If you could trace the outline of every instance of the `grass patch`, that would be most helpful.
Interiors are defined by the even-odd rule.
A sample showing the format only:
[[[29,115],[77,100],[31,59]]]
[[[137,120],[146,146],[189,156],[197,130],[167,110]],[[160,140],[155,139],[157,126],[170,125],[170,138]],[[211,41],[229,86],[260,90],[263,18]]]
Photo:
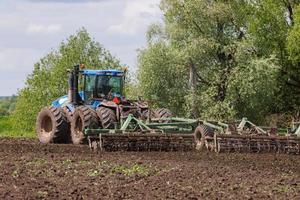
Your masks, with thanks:
[[[0,116],[0,137],[23,137],[32,138],[36,137],[36,134],[33,132],[25,132],[21,130],[16,130],[14,123],[11,117],[12,116]]]
[[[14,178],[18,178],[20,175],[19,176],[19,171],[17,169],[13,171],[12,174],[13,179]]]
[[[83,166],[90,165],[93,163],[90,161],[85,160],[81,160],[80,162],[79,160],[79,164]]]
[[[87,174],[89,177],[96,177],[100,175],[101,174],[99,170],[89,170]]]
[[[119,173],[123,174],[127,176],[138,175],[145,175],[145,176],[149,174],[149,169],[141,165],[135,164],[132,166],[130,166],[118,165],[114,167],[113,167],[111,172],[114,173]]]
[[[35,159],[31,161],[26,163],[26,165],[39,167],[47,164],[48,163],[47,160],[43,159]]]

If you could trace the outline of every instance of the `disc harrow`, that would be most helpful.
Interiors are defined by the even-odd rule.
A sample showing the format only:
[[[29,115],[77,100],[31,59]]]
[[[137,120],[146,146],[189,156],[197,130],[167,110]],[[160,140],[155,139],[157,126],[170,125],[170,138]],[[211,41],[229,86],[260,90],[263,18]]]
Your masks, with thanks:
[[[180,135],[178,134],[174,135],[152,134],[142,135],[139,133],[125,133],[121,134],[102,134],[97,137],[93,136],[94,137],[89,137],[90,145],[91,148],[96,151],[100,150],[113,151],[188,151],[194,149],[194,142],[192,134],[184,134]]]
[[[193,132],[197,124],[198,120],[189,120],[177,118],[168,118],[162,120],[166,123],[157,123],[154,118],[153,122],[145,124],[131,115],[129,115],[123,123],[122,127],[111,130],[105,129],[87,129],[86,132],[90,148],[96,151],[100,150],[111,151],[186,151],[193,150],[195,147]]]
[[[271,153],[269,152],[277,153],[300,154],[300,139],[299,135],[300,131],[300,126],[290,133],[286,133],[282,132],[280,133],[274,132],[274,129],[270,129],[270,131],[265,130],[249,121],[244,117],[239,123],[233,124],[228,124],[219,122],[211,121],[200,121],[201,127],[206,126],[207,128],[203,128],[199,130],[206,130],[206,132],[195,132],[196,146],[205,148],[210,151],[214,151],[218,153],[230,153],[234,152],[239,153]]]
[[[300,138],[291,137],[285,136],[255,136],[249,135],[251,136],[235,135],[216,135],[216,140],[215,151],[219,153],[224,152],[236,152],[243,153],[241,152],[254,153],[270,152],[283,153],[287,153],[300,154]]]

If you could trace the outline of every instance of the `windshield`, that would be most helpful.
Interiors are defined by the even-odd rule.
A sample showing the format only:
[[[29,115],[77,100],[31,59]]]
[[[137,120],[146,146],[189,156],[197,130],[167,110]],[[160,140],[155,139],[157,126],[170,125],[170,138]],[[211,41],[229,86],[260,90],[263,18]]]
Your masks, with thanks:
[[[105,96],[109,94],[110,93],[115,93],[121,95],[122,95],[122,81],[123,77],[113,76],[98,76],[97,85],[97,96],[100,97],[102,96],[100,95],[105,95]]]

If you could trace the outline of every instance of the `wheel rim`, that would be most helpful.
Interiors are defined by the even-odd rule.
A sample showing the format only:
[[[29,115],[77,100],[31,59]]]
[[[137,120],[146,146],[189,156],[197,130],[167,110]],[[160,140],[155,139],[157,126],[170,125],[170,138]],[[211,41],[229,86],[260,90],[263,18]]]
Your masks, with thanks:
[[[195,134],[196,148],[197,150],[201,150],[203,146],[202,141],[202,136],[200,132],[198,132]]]
[[[76,120],[75,125],[75,135],[76,137],[80,137],[82,134],[83,126],[82,125],[82,121],[80,117],[79,116]]]
[[[43,118],[41,125],[41,130],[42,134],[49,134],[51,133],[53,129],[53,125],[51,117],[47,116]]]

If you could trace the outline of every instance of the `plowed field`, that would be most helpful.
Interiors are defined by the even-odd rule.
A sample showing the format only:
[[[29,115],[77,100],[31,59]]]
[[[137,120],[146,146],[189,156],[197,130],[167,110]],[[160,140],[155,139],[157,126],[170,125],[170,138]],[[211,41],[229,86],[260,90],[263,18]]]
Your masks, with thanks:
[[[294,155],[270,154],[218,154],[203,152],[106,152],[92,153],[87,146],[61,145],[42,145],[33,139],[18,139],[0,138],[0,199],[300,199],[300,156]]]

